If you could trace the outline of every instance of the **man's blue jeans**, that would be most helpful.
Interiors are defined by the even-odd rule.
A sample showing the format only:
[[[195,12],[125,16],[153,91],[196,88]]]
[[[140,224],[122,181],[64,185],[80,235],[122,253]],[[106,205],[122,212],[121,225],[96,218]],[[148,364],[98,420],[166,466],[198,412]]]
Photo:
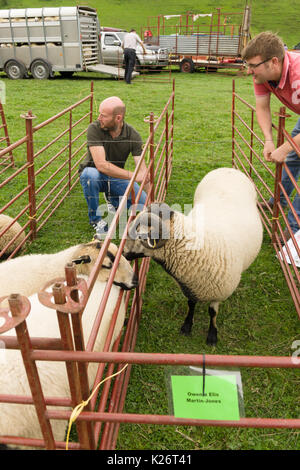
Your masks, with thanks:
[[[86,167],[80,175],[80,182],[82,186],[84,195],[88,206],[88,215],[90,224],[95,224],[101,220],[101,211],[99,207],[99,193],[104,192],[108,202],[109,202],[117,209],[129,183],[129,180],[114,178],[101,173],[95,167]],[[147,194],[143,191],[138,203],[140,207],[145,205]],[[139,189],[139,184],[134,183],[135,196],[137,196]],[[131,204],[131,194],[127,201],[127,208],[130,208]]]
[[[296,152],[293,149],[288,155],[285,162],[291,173],[297,182],[299,178],[300,172],[300,158]],[[284,168],[283,168],[281,181],[284,188],[288,196],[290,196],[294,188],[294,186],[291,181]],[[296,233],[299,229],[297,222],[291,210],[288,213],[288,221],[293,232]],[[300,218],[300,198],[297,192],[293,202],[293,206],[296,212],[298,217]],[[299,118],[291,134],[292,138],[293,137],[300,133],[300,118]],[[281,192],[280,198],[280,202],[283,207],[287,206],[287,202],[283,194]],[[271,197],[270,201],[273,205],[274,199]]]

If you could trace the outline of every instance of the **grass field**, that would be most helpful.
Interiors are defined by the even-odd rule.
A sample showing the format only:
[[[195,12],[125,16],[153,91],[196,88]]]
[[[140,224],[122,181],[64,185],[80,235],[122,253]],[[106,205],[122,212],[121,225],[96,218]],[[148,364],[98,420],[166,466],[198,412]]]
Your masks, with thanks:
[[[188,12],[197,13],[208,13],[215,12],[218,7],[224,12],[233,13],[242,12],[246,2],[243,0],[225,0],[221,1],[211,0],[201,0],[201,3],[194,0],[120,0],[102,0],[100,4],[97,0],[90,0],[79,4],[85,4],[97,9],[100,22],[102,26],[110,26],[127,29],[134,27],[139,31],[142,26],[146,26],[148,17],[154,17],[158,15],[163,15],[184,14]],[[261,31],[270,29],[279,33],[287,44],[290,49],[300,41],[300,36],[297,21],[295,21],[295,13],[298,4],[296,0],[266,0],[264,3],[259,0],[250,0],[247,2],[251,7],[252,13],[251,30],[253,36]],[[44,2],[40,0],[19,0],[17,8],[48,6],[61,6],[59,2],[51,0]],[[1,0],[0,4],[0,8],[17,7],[9,0]],[[76,2],[65,0],[62,5],[67,6],[76,4]]]
[[[265,235],[261,252],[256,260],[244,275],[238,289],[220,308],[218,319],[219,343],[212,351],[205,343],[208,322],[207,305],[197,305],[192,336],[188,338],[179,335],[179,329],[183,321],[186,309],[186,301],[176,284],[158,265],[151,263],[144,300],[142,317],[136,350],[146,352],[291,356],[293,341],[299,339],[299,321],[288,289],[268,237]],[[231,101],[232,79],[235,78],[237,92],[253,105],[254,100],[251,82],[245,75],[232,72],[182,74],[174,69],[171,76],[175,81],[175,119],[174,166],[166,202],[170,204],[177,203],[181,205],[191,203],[196,184],[210,169],[231,165]],[[24,122],[19,116],[30,109],[37,117],[35,123],[41,122],[89,93],[90,81],[94,81],[96,109],[102,99],[110,95],[119,95],[127,104],[127,120],[137,128],[145,140],[148,129],[143,119],[152,111],[158,116],[171,92],[172,82],[136,79],[130,88],[122,82],[108,77],[81,73],[68,80],[57,77],[46,81],[24,80],[11,82],[3,74],[0,78],[6,84],[6,98],[5,111],[12,142],[24,135]],[[117,449],[179,450],[264,449],[268,450],[299,449],[299,430],[203,428],[123,424],[120,428]],[[242,369],[245,413],[246,417],[300,418],[299,374],[292,370],[270,369]],[[55,251],[91,238],[92,232],[88,224],[86,206],[79,184],[57,213],[41,231],[38,239],[28,247],[28,252],[48,252]],[[169,414],[165,374],[167,368],[150,366],[133,366],[125,408],[127,413],[146,413]],[[132,0],[127,2],[102,0],[99,14],[102,24],[129,28],[133,22],[138,27],[144,24],[147,16],[162,13],[183,13],[189,10],[199,12],[197,4],[191,0],[182,2]],[[275,1],[264,3],[253,1],[253,32],[269,28],[279,31],[290,46],[298,42],[296,27],[291,28],[292,6],[296,7],[296,2],[289,2],[290,9],[285,8],[284,2]],[[224,1],[221,7],[240,11],[245,3]],[[206,12],[220,5],[216,2],[202,1],[201,11]],[[279,110],[279,103],[272,100],[273,110]],[[42,2],[32,1],[30,7],[40,6]],[[293,127],[294,119],[290,119],[287,130]],[[19,6],[29,6],[29,2],[20,2]],[[8,2],[2,2],[2,8],[7,8]],[[96,1],[89,1],[90,6],[96,5]],[[54,1],[46,4],[56,6]],[[67,1],[63,5],[73,4]]]

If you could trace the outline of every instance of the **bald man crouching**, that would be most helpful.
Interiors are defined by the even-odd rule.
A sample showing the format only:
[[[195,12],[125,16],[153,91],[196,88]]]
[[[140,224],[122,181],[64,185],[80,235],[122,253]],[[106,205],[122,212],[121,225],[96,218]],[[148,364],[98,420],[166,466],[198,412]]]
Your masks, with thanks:
[[[79,168],[80,180],[88,207],[88,215],[90,223],[96,231],[95,236],[100,239],[104,237],[109,228],[107,222],[101,218],[101,210],[99,210],[99,193],[103,193],[108,204],[108,210],[116,210],[133,174],[124,168],[129,155],[131,153],[137,166],[142,152],[142,140],[140,134],[130,125],[124,121],[126,107],[121,99],[113,96],[106,99],[100,104],[98,119],[88,126],[87,135],[87,156]],[[143,181],[147,168],[143,161],[136,177],[136,182],[134,186],[135,196],[139,190],[139,184]],[[144,190],[139,200],[139,204],[144,206],[146,199],[146,194]],[[146,180],[145,190],[148,191],[149,176]],[[127,202],[127,207],[131,207],[131,195]]]

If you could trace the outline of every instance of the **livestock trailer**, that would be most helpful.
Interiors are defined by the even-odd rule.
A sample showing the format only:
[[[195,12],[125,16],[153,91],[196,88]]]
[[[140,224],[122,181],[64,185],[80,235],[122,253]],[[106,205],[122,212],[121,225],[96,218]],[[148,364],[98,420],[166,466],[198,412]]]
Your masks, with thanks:
[[[79,71],[87,71],[102,64],[101,47],[99,38],[100,26],[96,9],[85,6],[76,6],[72,7],[50,7],[0,10],[0,70],[4,70],[10,79],[18,79],[26,77],[30,72],[34,78],[43,79],[50,77],[56,71],[67,76]],[[105,73],[105,66],[98,68],[98,72]]]
[[[160,15],[155,19],[155,23],[151,24],[152,19],[148,18],[148,24],[142,31],[145,41],[152,44],[156,44],[169,50],[169,60],[172,65],[179,65],[181,72],[192,72],[197,68],[202,67],[209,71],[215,71],[219,68],[243,68],[243,62],[241,58],[241,52],[243,48],[248,42],[250,34],[250,20],[251,16],[250,7],[246,5],[244,11],[240,13],[223,13],[219,7],[216,13],[200,13],[198,14],[188,13],[184,15]]]

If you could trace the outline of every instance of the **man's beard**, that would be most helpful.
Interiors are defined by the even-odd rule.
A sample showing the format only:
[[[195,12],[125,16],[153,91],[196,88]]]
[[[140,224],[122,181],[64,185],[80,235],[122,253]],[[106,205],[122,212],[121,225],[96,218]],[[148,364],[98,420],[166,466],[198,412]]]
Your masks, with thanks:
[[[100,126],[102,130],[107,131],[113,131],[117,130],[117,126],[116,123],[105,125],[107,126],[102,125],[100,121]]]

